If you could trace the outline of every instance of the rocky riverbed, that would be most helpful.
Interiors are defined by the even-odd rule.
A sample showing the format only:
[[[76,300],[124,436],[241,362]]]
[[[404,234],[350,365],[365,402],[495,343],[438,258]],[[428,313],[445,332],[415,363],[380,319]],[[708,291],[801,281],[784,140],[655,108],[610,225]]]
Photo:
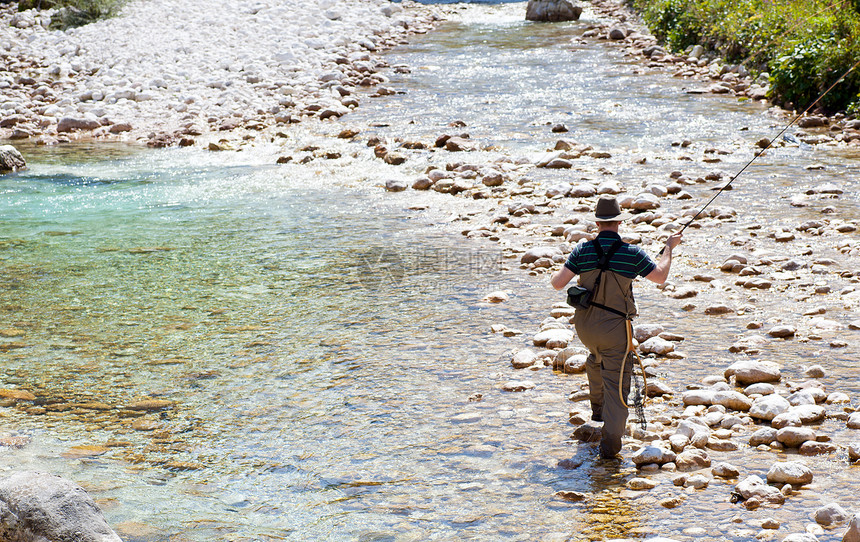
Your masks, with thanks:
[[[696,499],[706,507],[730,507],[737,512],[723,527],[737,538],[803,540],[856,540],[856,520],[850,528],[851,504],[830,502],[821,487],[831,470],[858,469],[857,385],[841,372],[791,356],[799,348],[838,352],[849,361],[858,353],[860,283],[855,196],[847,186],[825,183],[792,191],[778,201],[780,219],[765,223],[718,201],[692,224],[675,260],[672,281],[656,292],[668,317],[665,322],[653,307],[644,311],[635,331],[649,376],[648,426],[644,431],[631,424],[619,469],[633,474],[620,494],[640,507],[675,508]],[[434,137],[388,137],[370,123],[360,125],[347,115],[323,114],[360,94],[364,76],[386,89],[386,70],[408,71],[409,66],[388,66],[366,43],[356,50],[347,45],[313,77],[290,84],[294,105],[278,104],[279,110],[241,116],[242,124],[225,125],[249,104],[228,89],[262,89],[243,75],[245,69],[219,68],[224,88],[208,87],[209,75],[195,81],[196,96],[185,108],[171,96],[171,84],[129,88],[157,94],[151,99],[118,98],[98,116],[94,96],[75,102],[88,85],[107,95],[115,82],[80,79],[81,69],[51,74],[56,63],[22,65],[3,93],[44,89],[45,103],[66,109],[53,117],[19,104],[14,122],[3,129],[50,144],[69,137],[122,137],[155,145],[185,142],[217,150],[268,145],[278,131],[289,135],[272,155],[283,162],[335,163],[353,156],[372,156],[386,173],[371,181],[414,209],[449,214],[447,228],[473,246],[499,248],[511,273],[525,273],[543,285],[575,243],[591,237],[597,228],[588,220],[598,194],[614,194],[637,215],[623,232],[627,239],[655,250],[669,233],[687,223],[715,191],[727,184],[735,170],[722,162],[759,151],[771,141],[693,142],[680,132],[672,155],[630,157],[626,176],[613,175],[614,150],[567,138],[563,121],[546,127],[558,138],[538,159],[469,136],[470,126],[455,117]],[[570,418],[574,441],[584,441],[573,458],[559,458],[559,469],[576,470],[595,463],[590,448],[595,429],[587,422],[582,365],[584,357],[570,325],[571,309],[560,302],[532,327],[511,328],[502,321],[488,323],[487,332],[508,337],[512,352],[499,370],[498,390],[475,389],[474,402],[490,408],[495,392],[522,397],[515,400],[530,404],[546,378],[564,378],[572,388]],[[690,55],[681,57],[663,52],[632,16],[611,2],[591,5],[602,18],[570,45],[598,40],[623,51],[638,74],[667,70],[691,81],[690,90],[760,100],[764,81],[750,81],[740,69]],[[69,412],[154,435],[162,447],[182,444],[161,429],[173,410],[173,403],[109,404],[99,400],[44,404],[37,389],[2,389],[3,404],[35,415]],[[847,156],[858,143],[856,119],[811,116],[797,135],[774,142],[780,149],[816,144]],[[694,334],[675,328],[683,316],[712,322],[714,351],[701,353]],[[71,448],[69,457],[94,457],[131,444],[115,442]],[[397,36],[428,29],[435,14],[417,6],[420,23],[391,24]],[[99,128],[56,132],[62,119],[80,116],[96,115]],[[522,292],[486,292],[485,304],[513,304]],[[159,464],[173,471],[205,468],[198,463],[161,459]],[[574,503],[591,497],[573,489],[554,495],[561,503]],[[25,329],[3,329],[4,346],[11,351]],[[677,165],[659,178],[647,166],[658,159]],[[325,135],[321,138],[299,138],[296,120]],[[350,66],[358,72],[321,82],[336,66]],[[4,437],[4,446],[27,446],[27,437],[11,433]],[[55,35],[18,21],[39,40],[57,39]],[[391,23],[404,13],[385,14],[380,3],[374,20]],[[131,131],[111,130],[103,120],[128,122]],[[705,536],[705,527],[688,527],[682,538]],[[148,457],[130,450],[126,459],[144,464]],[[787,112],[771,110],[776,123],[787,123]],[[804,518],[785,508],[802,501]],[[43,101],[21,93],[21,104]],[[383,98],[396,90],[371,91]],[[806,173],[826,167],[812,163]],[[20,74],[36,82],[22,85]]]
[[[157,146],[192,145],[196,137],[212,133],[228,133],[241,128],[253,132],[275,125],[288,125],[312,117],[323,119],[342,116],[359,105],[354,95],[356,87],[374,87],[380,95],[387,93],[379,52],[401,41],[411,34],[428,31],[438,16],[436,10],[409,2],[319,0],[311,3],[255,2],[182,3],[170,2],[130,2],[120,16],[63,32],[48,30],[54,10],[16,12],[14,3],[0,7],[0,91],[0,138],[32,139],[45,146],[79,138],[118,139]]]

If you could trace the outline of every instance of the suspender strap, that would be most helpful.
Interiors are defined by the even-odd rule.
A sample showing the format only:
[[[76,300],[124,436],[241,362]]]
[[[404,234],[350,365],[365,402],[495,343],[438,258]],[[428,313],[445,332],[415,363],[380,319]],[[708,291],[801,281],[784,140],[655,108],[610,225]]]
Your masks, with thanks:
[[[595,281],[593,289],[595,296],[598,290],[603,272],[608,270],[612,258],[615,254],[624,244],[622,240],[615,240],[606,253],[604,251],[598,239],[594,239],[594,244],[595,250],[598,257],[598,267],[600,271]],[[623,317],[626,319],[631,319],[626,313],[605,305],[590,301],[590,305],[594,306]]]

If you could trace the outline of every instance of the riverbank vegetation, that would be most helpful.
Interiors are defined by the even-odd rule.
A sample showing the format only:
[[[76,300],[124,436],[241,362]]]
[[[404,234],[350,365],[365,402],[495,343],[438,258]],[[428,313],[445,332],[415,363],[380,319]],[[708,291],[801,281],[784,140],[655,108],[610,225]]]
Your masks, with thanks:
[[[80,26],[116,15],[124,4],[124,0],[19,0],[18,5],[19,12],[29,9],[58,9],[57,13],[52,18],[52,28],[64,30],[68,28]]]
[[[629,0],[655,35],[677,52],[698,44],[722,57],[729,62],[741,64],[753,73],[769,72],[772,96],[774,103],[791,108],[804,109],[860,60],[860,0]],[[860,66],[858,66],[819,103],[828,112],[860,113]]]

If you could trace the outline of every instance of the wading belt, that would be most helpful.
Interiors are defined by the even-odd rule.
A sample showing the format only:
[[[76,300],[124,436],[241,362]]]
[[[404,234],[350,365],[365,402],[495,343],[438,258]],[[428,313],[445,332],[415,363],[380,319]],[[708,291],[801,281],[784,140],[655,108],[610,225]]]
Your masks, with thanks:
[[[615,254],[624,244],[622,240],[616,240],[610,247],[608,252],[604,252],[600,244],[599,240],[595,239],[594,244],[595,249],[598,259],[598,266],[600,273],[598,274],[593,287],[594,294],[592,298],[597,294],[603,272],[608,270],[612,258]],[[589,304],[596,307],[623,317],[629,321],[630,319],[629,315],[626,313],[605,305],[597,303],[589,300]]]

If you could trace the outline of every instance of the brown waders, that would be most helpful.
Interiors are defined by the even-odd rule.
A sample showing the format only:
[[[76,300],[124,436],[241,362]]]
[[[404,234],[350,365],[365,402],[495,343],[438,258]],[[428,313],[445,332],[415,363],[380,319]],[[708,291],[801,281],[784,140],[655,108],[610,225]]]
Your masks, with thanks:
[[[598,289],[594,293],[594,286],[600,270],[596,269],[579,275],[579,284],[593,292],[592,302],[607,306],[626,314],[627,318],[595,306],[585,309],[577,308],[574,318],[574,325],[580,340],[590,351],[586,365],[586,369],[589,385],[589,397],[595,419],[602,419],[603,425],[600,447],[601,456],[608,458],[614,457],[622,448],[621,440],[625,431],[628,414],[626,399],[629,395],[633,359],[624,364],[625,356],[630,355],[628,330],[629,322],[637,312],[632,292],[632,279],[608,270],[603,272]]]

